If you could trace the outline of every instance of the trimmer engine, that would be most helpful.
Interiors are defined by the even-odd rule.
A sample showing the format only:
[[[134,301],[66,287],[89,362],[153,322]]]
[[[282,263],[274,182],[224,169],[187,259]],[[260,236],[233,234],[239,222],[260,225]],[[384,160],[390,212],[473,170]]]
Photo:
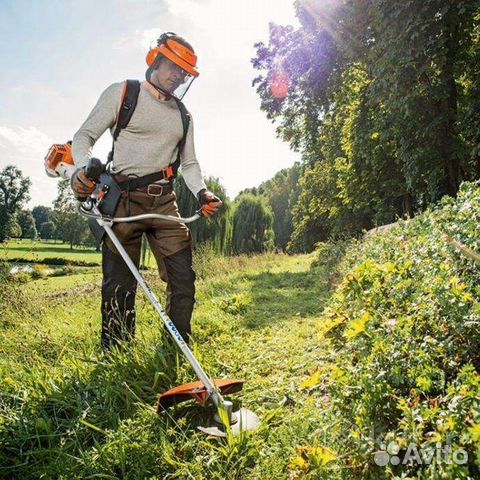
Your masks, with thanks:
[[[51,146],[45,158],[45,162],[44,162],[46,174],[50,177],[61,177],[68,180],[75,170],[75,167],[72,155],[72,142],[70,141],[65,144],[55,144]]]

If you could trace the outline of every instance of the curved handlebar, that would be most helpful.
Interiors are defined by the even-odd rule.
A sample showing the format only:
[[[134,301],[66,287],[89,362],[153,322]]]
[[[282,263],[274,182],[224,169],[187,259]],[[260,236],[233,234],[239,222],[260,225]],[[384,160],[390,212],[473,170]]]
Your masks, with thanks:
[[[77,210],[78,210],[80,214],[87,217],[105,221],[111,223],[124,223],[143,220],[146,219],[156,219],[181,223],[191,223],[202,217],[199,209],[193,216],[185,218],[159,214],[144,214],[127,217],[113,217],[113,218],[104,216],[99,212],[93,199],[89,198],[84,204],[78,204]],[[86,208],[86,204],[91,207],[90,208]]]
[[[200,218],[202,216],[198,213],[195,213],[193,216],[185,218],[159,214],[144,214],[128,217],[115,217],[110,220],[114,223],[131,222],[146,219],[158,219],[170,221],[180,223],[190,223]]]

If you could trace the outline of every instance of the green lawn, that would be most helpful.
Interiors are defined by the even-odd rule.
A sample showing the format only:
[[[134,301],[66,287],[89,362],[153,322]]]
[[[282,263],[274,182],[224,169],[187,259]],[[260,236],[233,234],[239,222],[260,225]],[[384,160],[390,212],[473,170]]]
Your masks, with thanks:
[[[31,262],[39,262],[45,259],[58,258],[69,260],[100,264],[102,255],[93,248],[81,247],[74,247],[72,250],[68,244],[54,243],[50,241],[36,240],[13,240],[0,245],[0,260],[15,260]]]
[[[75,263],[80,263],[85,262],[90,265],[101,265],[101,252],[92,247],[74,247],[72,250],[68,244],[56,243],[52,241],[38,240],[25,240],[13,240],[0,244],[0,261],[35,262],[40,263],[47,259],[60,259],[59,263],[63,264],[65,261]],[[156,263],[153,255],[148,249],[145,263],[151,268],[156,268]]]

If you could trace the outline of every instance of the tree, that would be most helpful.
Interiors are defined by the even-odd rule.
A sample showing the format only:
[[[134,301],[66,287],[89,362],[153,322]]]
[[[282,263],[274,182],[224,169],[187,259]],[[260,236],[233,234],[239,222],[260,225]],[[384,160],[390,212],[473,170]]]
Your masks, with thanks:
[[[35,224],[35,220],[33,216],[31,211],[27,210],[21,210],[17,215],[18,223],[21,229],[21,238],[36,239],[37,237],[37,230]]]
[[[19,169],[12,165],[7,165],[0,173],[0,242],[2,242],[8,237],[12,230],[13,226],[16,221],[14,218],[16,214],[22,207],[25,202],[29,200],[28,194],[31,182],[28,177],[23,177],[22,173]]]
[[[232,218],[232,230],[230,244],[230,250],[232,254],[253,253],[260,253],[272,249],[274,245],[274,234],[272,229],[273,215],[270,209],[263,198],[249,194],[245,194],[238,198],[235,203]]]
[[[58,195],[54,202],[54,209],[57,221],[57,232],[60,236],[63,242],[69,242],[71,250],[74,245],[79,245],[90,239],[90,232],[87,220],[77,212],[77,202],[74,197],[73,193],[71,189],[69,180],[61,180],[58,185]]]
[[[363,228],[421,211],[445,195],[455,195],[462,179],[474,180],[480,175],[480,132],[478,120],[480,72],[478,68],[480,57],[480,1],[412,0],[405,2],[372,2],[368,0],[348,0],[341,2],[318,2],[310,0],[296,0],[295,5],[301,28],[271,24],[269,42],[256,44],[257,54],[252,63],[259,73],[253,83],[261,99],[261,106],[268,118],[277,123],[277,135],[301,153],[305,166],[299,203],[294,216],[293,248],[309,248],[322,237],[356,235]]]
[[[225,253],[226,249],[226,241],[229,224],[229,220],[230,202],[226,194],[225,189],[218,179],[213,177],[209,177],[205,179],[207,189],[218,195],[222,199],[223,206],[215,216],[189,224],[190,229],[194,246],[206,242],[210,242],[218,253]],[[199,203],[187,186],[183,177],[180,174],[175,181],[175,189],[179,209],[181,216],[186,217],[193,215],[200,207]]]
[[[300,190],[299,181],[303,168],[297,161],[291,168],[283,169],[275,174],[274,177],[264,182],[257,187],[249,188],[240,192],[239,196],[248,193],[264,197],[268,203],[273,213],[273,226],[275,246],[285,251],[293,230],[292,217],[292,212],[298,200]]]
[[[42,239],[47,240],[54,238],[55,238],[56,229],[54,224],[53,221],[48,221],[41,224],[39,232]]]
[[[5,231],[6,239],[13,238],[21,238],[22,234],[22,230],[19,224],[15,215],[11,216],[9,216],[6,222],[5,227]]]
[[[46,222],[54,222],[54,217],[53,213],[52,208],[41,205],[35,206],[32,210],[32,214],[35,219],[35,223],[37,231],[41,231],[41,225]]]
[[[389,114],[384,130],[388,132],[397,144],[397,153],[403,164],[407,183],[415,193],[423,196],[423,202],[435,202],[444,194],[455,196],[461,180],[476,177],[479,172],[469,169],[468,152],[470,147],[461,134],[463,120],[457,113],[466,99],[468,103],[476,100],[464,96],[464,85],[479,77],[469,67],[468,55],[472,50],[472,36],[478,28],[479,1],[415,0],[407,2],[384,2],[380,5],[375,5],[368,0],[350,2],[345,29],[345,33],[350,28],[367,32],[354,50],[346,43],[350,58],[365,65],[372,80],[371,94],[382,98]]]

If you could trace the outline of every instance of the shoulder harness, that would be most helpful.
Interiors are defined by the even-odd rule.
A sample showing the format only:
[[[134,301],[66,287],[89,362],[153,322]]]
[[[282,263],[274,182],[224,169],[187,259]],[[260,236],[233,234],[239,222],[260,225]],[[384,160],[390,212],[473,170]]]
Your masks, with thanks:
[[[186,143],[186,139],[190,121],[190,116],[184,104],[180,100],[173,96],[176,102],[181,115],[183,130],[183,135],[178,144],[177,155],[176,160],[165,169],[145,176],[132,179],[129,182],[129,189],[133,190],[138,187],[164,179],[173,180],[177,175],[178,169],[180,165],[180,156]],[[140,90],[140,82],[137,80],[126,80],[124,84],[121,103],[115,123],[115,128],[112,135],[113,139],[112,148],[108,155],[107,165],[113,161],[115,143],[122,129],[127,127],[132,117],[136,107]]]

